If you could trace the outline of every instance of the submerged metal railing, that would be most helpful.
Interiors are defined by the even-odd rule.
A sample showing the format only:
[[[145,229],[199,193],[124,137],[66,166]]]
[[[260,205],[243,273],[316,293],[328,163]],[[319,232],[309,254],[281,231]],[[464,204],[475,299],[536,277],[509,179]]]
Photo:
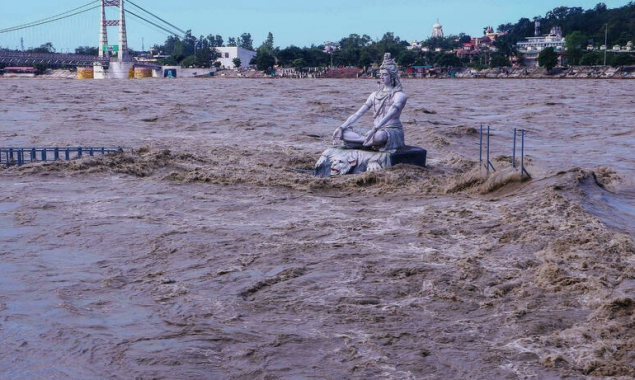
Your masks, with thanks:
[[[42,161],[55,161],[61,159],[68,160],[81,158],[86,155],[91,156],[97,154],[118,153],[122,153],[127,150],[134,154],[132,147],[110,147],[80,146],[78,147],[16,147],[0,148],[0,165],[4,165],[8,167],[12,165],[22,165],[28,163]]]
[[[529,174],[525,168],[524,163],[524,146],[525,130],[521,128],[521,170],[521,182],[523,179],[523,175],[526,174],[528,178],[531,178],[530,174]],[[515,169],[516,167],[516,144],[517,130],[518,129],[514,128],[513,151],[512,160],[512,164]]]
[[[488,174],[489,172],[490,166],[495,172],[496,170],[491,162],[489,157],[490,147],[490,126],[487,126],[487,135],[486,158],[486,169]],[[483,142],[483,127],[481,124],[480,129],[480,133],[479,156],[479,161],[482,166],[482,164],[483,158],[482,160]]]
[[[531,178],[530,174],[526,171],[524,164],[524,152],[525,130],[521,128],[521,158],[520,163],[521,181],[523,180],[525,175],[529,178]],[[496,170],[490,160],[490,126],[487,126],[487,133],[486,137],[487,141],[487,144],[485,148],[486,152],[486,156],[485,165],[488,175],[490,168],[494,171]],[[517,128],[514,128],[513,140],[512,163],[512,168],[517,168],[516,159],[516,152]],[[480,127],[479,157],[479,164],[482,168],[483,164],[483,124]]]

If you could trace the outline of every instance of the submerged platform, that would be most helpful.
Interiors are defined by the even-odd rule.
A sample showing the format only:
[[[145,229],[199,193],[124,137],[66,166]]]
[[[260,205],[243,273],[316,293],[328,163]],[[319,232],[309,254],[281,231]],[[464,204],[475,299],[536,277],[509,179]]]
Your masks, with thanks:
[[[334,175],[353,174],[357,174],[368,171],[373,171],[399,164],[408,164],[425,167],[427,151],[422,148],[414,146],[405,146],[398,149],[393,153],[387,152],[382,152],[365,149],[352,149],[341,146],[330,148],[323,152],[314,169],[313,175],[320,177],[329,177]]]

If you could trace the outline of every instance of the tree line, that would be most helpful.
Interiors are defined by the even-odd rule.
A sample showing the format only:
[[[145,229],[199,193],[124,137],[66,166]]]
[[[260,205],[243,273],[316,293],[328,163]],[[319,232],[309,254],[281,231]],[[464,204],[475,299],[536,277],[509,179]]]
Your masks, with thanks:
[[[624,46],[630,41],[635,41],[635,3],[632,1],[622,7],[609,10],[604,3],[598,3],[594,8],[586,10],[580,7],[557,7],[546,13],[545,17],[521,18],[515,23],[500,24],[495,30],[502,34],[493,42],[494,50],[482,49],[477,57],[462,57],[445,52],[462,48],[464,43],[471,41],[472,37],[463,33],[441,37],[430,37],[420,42],[427,50],[408,49],[410,43],[388,31],[381,38],[374,40],[366,34],[352,34],[337,41],[338,48],[329,53],[325,52],[325,45],[305,47],[290,46],[283,48],[273,46],[273,35],[269,33],[264,43],[256,49],[257,55],[252,62],[260,71],[275,66],[301,68],[305,67],[342,66],[364,68],[380,62],[385,52],[390,52],[398,64],[403,67],[422,66],[460,67],[465,66],[478,68],[508,66],[514,61],[522,63],[523,56],[517,49],[516,43],[534,35],[535,21],[541,21],[541,34],[546,34],[555,26],[560,27],[565,37],[567,49],[566,58],[571,65],[602,65],[605,55],[597,49],[605,41],[605,34],[610,46],[617,45]],[[208,65],[216,58],[213,54],[193,54],[197,45],[210,47],[237,46],[252,50],[252,38],[248,32],[238,37],[228,39],[227,45],[223,45],[223,38],[219,35],[196,39],[190,36],[180,40],[176,37],[168,37],[165,44],[154,47],[171,55],[172,63]],[[609,54],[607,64],[617,66],[635,63],[633,54]],[[593,51],[587,51],[587,44],[597,48]]]
[[[463,33],[442,37],[429,37],[420,43],[428,49],[408,49],[410,43],[391,32],[385,32],[381,39],[373,39],[365,34],[352,34],[337,41],[337,48],[327,53],[324,45],[305,47],[290,46],[283,48],[275,47],[271,31],[262,44],[254,49],[252,35],[247,33],[225,39],[217,34],[195,37],[189,29],[182,38],[174,35],[168,36],[163,44],[153,46],[152,50],[161,57],[160,63],[168,65],[211,67],[219,56],[215,47],[236,46],[258,52],[251,63],[261,71],[275,66],[300,68],[309,67],[340,66],[366,68],[381,62],[384,53],[389,52],[402,67],[421,66],[461,67],[465,66],[478,68],[508,66],[514,61],[522,63],[523,56],[517,49],[516,43],[534,35],[535,21],[541,21],[541,34],[545,34],[556,26],[560,27],[566,40],[566,58],[571,65],[601,65],[605,54],[599,50],[587,51],[587,45],[598,47],[604,44],[605,36],[610,46],[617,45],[624,46],[630,41],[635,41],[635,3],[632,1],[622,7],[609,10],[604,3],[598,3],[593,9],[585,10],[580,7],[557,7],[546,13],[545,17],[521,18],[515,23],[500,24],[495,31],[504,34],[496,38],[493,44],[495,49],[482,49],[477,56],[461,57],[446,52],[462,48],[464,43],[471,41],[472,37]],[[633,54],[612,54],[608,58],[607,63],[616,66],[635,63]],[[84,46],[76,49],[75,53],[97,55],[97,48]],[[47,43],[38,48],[30,49],[34,52],[54,52],[53,44]],[[131,51],[131,55],[139,54]]]

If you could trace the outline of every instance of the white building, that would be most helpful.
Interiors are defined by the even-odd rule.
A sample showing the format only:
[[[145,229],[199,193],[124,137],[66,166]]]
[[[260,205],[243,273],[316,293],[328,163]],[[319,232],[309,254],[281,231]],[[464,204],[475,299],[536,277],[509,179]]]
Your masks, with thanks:
[[[437,21],[433,26],[431,37],[436,38],[442,38],[445,36],[444,35],[442,27],[437,18]]]
[[[553,27],[548,35],[542,36],[528,37],[526,41],[518,42],[517,47],[519,52],[523,53],[526,66],[533,67],[537,66],[537,60],[538,56],[542,50],[549,47],[553,47],[556,52],[561,54],[564,53],[566,42],[562,35],[561,27]],[[538,31],[539,25],[537,22],[536,31]]]
[[[234,68],[235,66],[233,61],[235,58],[239,58],[241,62],[241,67],[246,67],[250,66],[250,61],[256,56],[256,52],[238,47],[215,47],[216,51],[221,55],[216,61],[221,62],[221,67],[226,68]]]

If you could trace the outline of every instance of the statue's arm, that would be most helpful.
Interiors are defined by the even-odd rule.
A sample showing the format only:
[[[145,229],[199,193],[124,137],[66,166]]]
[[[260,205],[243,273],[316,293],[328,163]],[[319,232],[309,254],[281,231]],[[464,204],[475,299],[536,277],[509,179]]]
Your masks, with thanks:
[[[365,104],[361,106],[359,110],[349,117],[340,127],[341,130],[345,129],[349,126],[356,122],[359,118],[369,110],[372,105],[372,100],[374,96],[374,93],[369,96],[369,97],[365,103]]]
[[[354,123],[364,114],[371,108],[372,104],[372,100],[374,96],[373,92],[368,98],[364,105],[362,105],[358,111],[353,114],[339,127],[334,131],[333,136],[333,140],[341,140],[344,130]]]

